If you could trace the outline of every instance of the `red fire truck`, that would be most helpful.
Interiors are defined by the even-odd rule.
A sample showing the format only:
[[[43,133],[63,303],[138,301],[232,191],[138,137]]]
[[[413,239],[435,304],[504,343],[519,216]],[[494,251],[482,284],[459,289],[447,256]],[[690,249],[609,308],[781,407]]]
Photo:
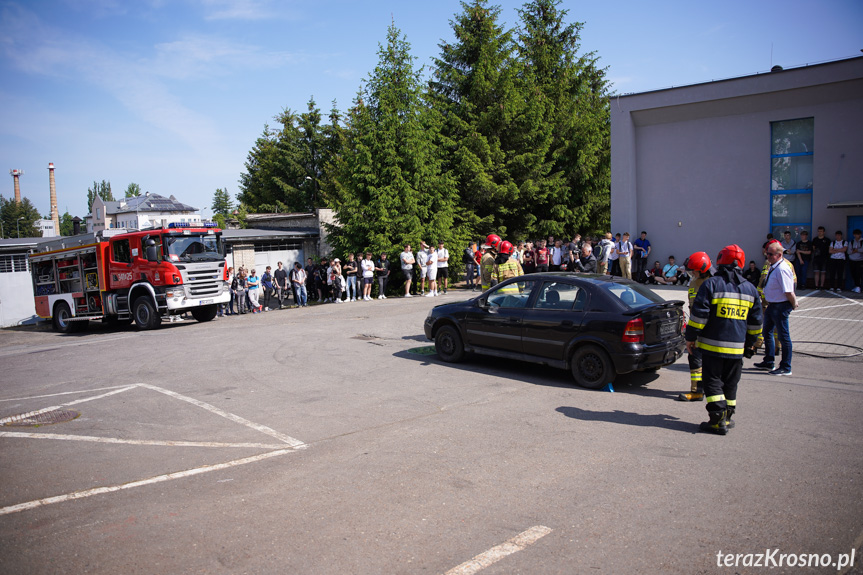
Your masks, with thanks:
[[[41,243],[30,257],[37,316],[52,319],[55,330],[65,333],[85,329],[90,320],[98,319],[111,323],[134,323],[142,330],[157,328],[162,319],[189,311],[197,321],[211,321],[217,314],[218,304],[227,303],[232,295],[226,281],[225,254],[220,231],[213,223],[191,228],[189,224],[176,223],[166,227],[133,231],[110,229],[94,233],[61,238]]]

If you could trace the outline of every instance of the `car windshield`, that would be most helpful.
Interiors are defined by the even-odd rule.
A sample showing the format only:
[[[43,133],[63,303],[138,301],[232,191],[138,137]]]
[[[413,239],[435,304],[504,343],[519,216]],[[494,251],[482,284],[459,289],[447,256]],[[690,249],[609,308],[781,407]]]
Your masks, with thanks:
[[[619,299],[629,308],[637,308],[656,303],[661,303],[665,301],[649,289],[638,284],[621,284],[609,282],[607,283],[599,284],[610,293]]]
[[[221,245],[221,236],[201,233],[195,233],[187,235],[166,235],[164,243],[167,253],[167,258],[171,261],[214,261],[223,259]]]

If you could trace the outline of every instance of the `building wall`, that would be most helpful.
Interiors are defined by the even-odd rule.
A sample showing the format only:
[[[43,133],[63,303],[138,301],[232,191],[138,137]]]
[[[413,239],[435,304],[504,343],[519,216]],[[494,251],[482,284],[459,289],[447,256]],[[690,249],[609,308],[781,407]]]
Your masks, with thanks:
[[[832,238],[832,231],[846,228],[846,217],[861,214],[861,209],[827,209],[827,203],[863,199],[863,71],[863,57],[847,61],[720,82],[612,99],[612,231],[628,231],[635,237],[644,229],[653,245],[651,261],[675,255],[680,262],[693,251],[705,251],[713,257],[725,245],[735,242],[745,249],[748,258],[762,263],[761,247],[770,228],[771,201],[770,186],[771,122],[813,117],[815,129],[812,227],[824,225]]]
[[[33,323],[38,319],[35,310],[33,290],[31,275],[29,271],[4,271],[0,276],[0,327],[8,327],[28,323]],[[3,255],[12,255],[8,253]],[[26,252],[22,252],[26,256]]]

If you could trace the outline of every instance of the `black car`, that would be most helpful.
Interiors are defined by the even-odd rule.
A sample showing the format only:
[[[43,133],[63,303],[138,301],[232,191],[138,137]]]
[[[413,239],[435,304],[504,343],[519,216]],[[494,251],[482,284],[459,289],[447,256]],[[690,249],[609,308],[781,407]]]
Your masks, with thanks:
[[[445,362],[461,361],[466,352],[523,360],[571,370],[576,382],[583,387],[599,388],[613,382],[615,375],[640,370],[653,370],[674,363],[682,354],[686,344],[682,333],[684,318],[683,301],[665,301],[646,287],[632,281],[600,275],[559,272],[531,274],[510,279],[467,301],[438,305],[430,311],[424,326],[426,338],[434,341],[437,353]]]

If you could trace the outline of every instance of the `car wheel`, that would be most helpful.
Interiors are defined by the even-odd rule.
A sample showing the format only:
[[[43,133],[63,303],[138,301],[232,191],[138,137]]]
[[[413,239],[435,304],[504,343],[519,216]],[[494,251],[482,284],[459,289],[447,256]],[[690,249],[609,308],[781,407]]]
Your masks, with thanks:
[[[461,337],[457,329],[452,326],[448,325],[440,328],[435,336],[435,348],[437,353],[440,358],[447,362],[458,362],[462,360],[464,356],[464,348]]]
[[[66,302],[61,301],[56,304],[53,312],[52,319],[53,328],[60,333],[70,333],[75,331],[74,326],[75,322],[71,321],[72,315],[69,307]]]
[[[572,356],[571,368],[574,379],[579,386],[591,389],[599,389],[607,384],[612,383],[616,374],[609,356],[603,349],[596,345],[585,345],[577,349]]]
[[[145,296],[141,296],[134,301],[132,310],[134,321],[137,327],[142,330],[148,330],[156,328],[159,325],[160,321],[155,308],[149,297]]]

